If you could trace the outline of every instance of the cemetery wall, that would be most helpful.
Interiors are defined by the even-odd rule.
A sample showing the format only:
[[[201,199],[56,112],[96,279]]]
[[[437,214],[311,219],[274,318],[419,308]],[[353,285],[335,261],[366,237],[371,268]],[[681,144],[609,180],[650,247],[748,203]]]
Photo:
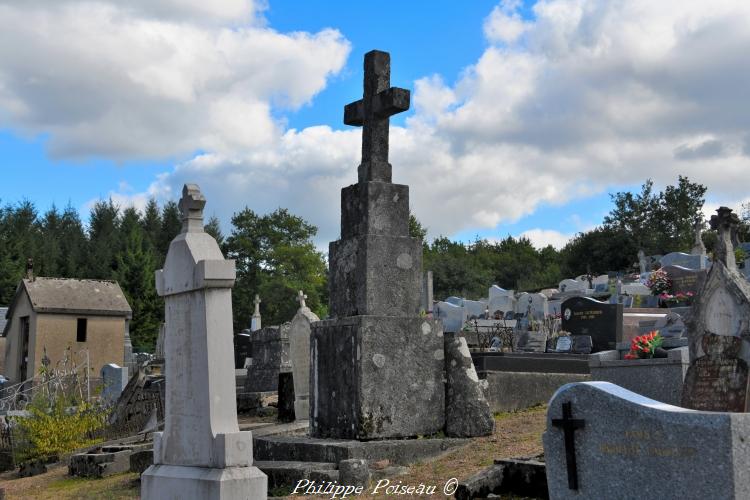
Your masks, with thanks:
[[[565,373],[511,372],[492,371],[479,374],[480,378],[484,378],[488,384],[485,390],[485,396],[493,412],[501,412],[516,411],[543,404],[547,404],[554,393],[562,386],[569,383],[587,381],[591,380],[591,376],[587,374]]]

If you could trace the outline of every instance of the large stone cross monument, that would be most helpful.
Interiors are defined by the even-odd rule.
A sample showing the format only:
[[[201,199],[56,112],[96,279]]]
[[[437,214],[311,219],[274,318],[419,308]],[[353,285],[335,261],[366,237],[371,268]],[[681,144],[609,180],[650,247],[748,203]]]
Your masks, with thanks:
[[[165,300],[165,335],[164,344],[167,387],[164,431],[154,435],[154,464],[142,474],[141,496],[145,499],[266,499],[268,478],[252,464],[252,432],[239,432],[236,412],[231,293],[235,278],[235,262],[224,259],[215,240],[203,230],[203,212],[205,200],[197,185],[189,184],[184,187],[180,207],[182,214],[182,232],[171,242],[164,267],[156,273],[156,290]]]
[[[409,108],[409,91],[390,87],[390,55],[384,52],[372,51],[365,55],[364,98],[345,107],[345,124],[363,125],[362,156],[357,184],[342,189],[341,239],[330,244],[329,257],[330,314],[333,319],[314,323],[311,334],[310,433],[318,437],[367,439],[405,437],[432,434],[442,429],[445,421],[444,354],[442,324],[419,316],[422,267],[422,242],[409,236],[409,186],[391,184],[391,167],[388,161],[388,138],[389,116]]]

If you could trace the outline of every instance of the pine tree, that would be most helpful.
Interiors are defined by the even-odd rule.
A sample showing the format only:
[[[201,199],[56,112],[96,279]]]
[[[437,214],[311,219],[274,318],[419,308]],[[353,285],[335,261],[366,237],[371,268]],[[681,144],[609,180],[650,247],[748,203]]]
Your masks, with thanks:
[[[127,233],[122,233],[123,243],[123,248],[117,255],[117,268],[115,272],[115,277],[124,292],[133,311],[130,333],[134,349],[141,351],[153,351],[162,315],[163,303],[156,293],[154,278],[154,272],[156,268],[153,254],[144,240],[143,230],[139,224],[131,224]]]
[[[95,279],[109,279],[113,277],[113,271],[116,267],[116,251],[121,247],[118,243],[119,229],[119,209],[111,199],[107,201],[98,201],[92,208],[90,214],[89,242],[86,276]]]

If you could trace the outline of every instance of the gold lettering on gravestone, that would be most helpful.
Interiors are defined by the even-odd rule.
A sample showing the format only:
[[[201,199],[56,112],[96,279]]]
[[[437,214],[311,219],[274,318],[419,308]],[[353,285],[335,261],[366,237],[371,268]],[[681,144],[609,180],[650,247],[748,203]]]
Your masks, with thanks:
[[[587,311],[577,311],[573,312],[573,316],[577,319],[582,320],[587,320],[594,319],[598,316],[603,314],[603,311],[599,310],[591,310]]]

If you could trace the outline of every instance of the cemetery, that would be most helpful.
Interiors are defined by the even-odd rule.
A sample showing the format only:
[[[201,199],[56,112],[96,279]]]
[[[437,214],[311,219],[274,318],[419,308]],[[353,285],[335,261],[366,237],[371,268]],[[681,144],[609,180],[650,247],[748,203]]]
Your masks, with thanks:
[[[233,233],[226,239],[205,216],[213,202],[197,183],[186,182],[173,209],[172,232],[161,242],[162,260],[144,257],[142,241],[116,259],[118,280],[35,277],[32,258],[3,314],[0,365],[10,379],[0,387],[0,500],[70,488],[70,498],[122,497],[147,499],[382,498],[395,495],[477,498],[621,499],[636,498],[750,498],[750,258],[740,236],[750,236],[750,220],[722,205],[704,226],[702,197],[673,245],[632,239],[617,256],[559,266],[585,234],[556,254],[556,264],[513,280],[497,279],[502,274],[470,273],[472,287],[447,285],[454,276],[415,229],[409,201],[428,186],[399,184],[389,157],[390,119],[411,107],[411,91],[391,85],[391,55],[375,49],[364,54],[363,97],[344,106],[343,124],[361,128],[361,152],[355,183],[340,188],[339,235],[323,254],[310,241],[316,229],[282,209],[263,217],[246,209],[235,217]],[[142,296],[132,294],[127,262],[151,262]],[[281,255],[307,250],[305,257],[270,272],[277,245]],[[307,258],[320,264],[302,280],[290,270]],[[270,226],[282,219],[270,237],[257,229]],[[251,230],[240,226],[243,219],[262,222]],[[278,228],[292,226],[300,233],[288,235]]]

